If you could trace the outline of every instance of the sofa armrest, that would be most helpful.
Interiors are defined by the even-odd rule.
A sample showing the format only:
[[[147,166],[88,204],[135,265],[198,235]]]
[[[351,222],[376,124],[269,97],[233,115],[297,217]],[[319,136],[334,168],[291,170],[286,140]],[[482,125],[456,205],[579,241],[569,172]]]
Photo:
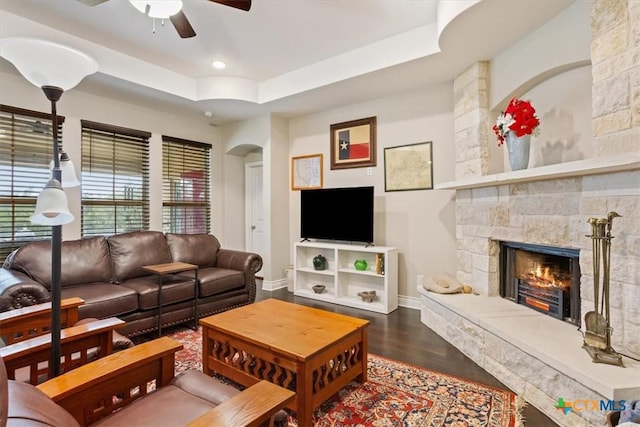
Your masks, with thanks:
[[[66,328],[61,331],[61,355],[64,359],[61,371],[68,372],[81,365],[85,365],[94,359],[104,357],[113,352],[113,331],[117,328],[124,326],[125,322],[116,318],[108,318],[81,325]],[[34,385],[49,377],[49,364],[51,353],[51,334],[46,334],[21,341],[5,347],[0,348],[0,354],[5,364],[9,379],[16,379],[16,371],[28,367],[28,381]]]
[[[2,338],[8,345],[46,333],[49,329],[51,324],[51,302],[44,303],[0,313],[0,329]],[[61,323],[63,328],[74,325],[78,322],[79,318],[78,307],[84,304],[83,300],[76,297],[61,300]]]
[[[50,300],[50,293],[42,284],[32,279],[24,273],[4,267],[0,267],[0,296],[8,300],[8,309],[25,307],[46,302]]]
[[[216,255],[216,267],[229,269],[243,271],[245,276],[245,286],[248,288],[251,302],[255,301],[256,291],[256,286],[255,275],[262,267],[263,261],[260,255],[253,253],[220,248]]]
[[[155,387],[160,388],[170,383],[174,376],[175,352],[183,348],[182,344],[167,337],[162,337],[110,355],[85,365],[38,385],[38,388],[66,410],[82,425],[89,425],[130,403],[151,391],[151,382],[155,380]]]
[[[215,427],[238,426],[256,427],[264,425],[268,426],[271,419],[277,412],[284,408],[294,400],[295,396],[294,392],[266,381],[260,381],[199,417],[187,426],[192,427]]]

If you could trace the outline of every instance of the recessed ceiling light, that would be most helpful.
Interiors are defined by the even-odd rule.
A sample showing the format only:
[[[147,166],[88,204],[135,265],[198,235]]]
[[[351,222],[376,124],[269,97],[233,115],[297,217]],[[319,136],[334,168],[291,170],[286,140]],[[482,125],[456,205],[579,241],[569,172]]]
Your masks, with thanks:
[[[215,60],[213,61],[212,62],[212,66],[217,69],[223,69],[226,67],[226,63],[223,61],[219,60]]]

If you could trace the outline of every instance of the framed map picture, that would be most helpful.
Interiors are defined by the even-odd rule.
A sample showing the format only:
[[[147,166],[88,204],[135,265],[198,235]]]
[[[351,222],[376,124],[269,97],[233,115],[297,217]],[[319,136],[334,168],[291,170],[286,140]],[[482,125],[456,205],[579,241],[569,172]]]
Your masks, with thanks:
[[[323,155],[321,154],[315,154],[293,157],[291,159],[291,189],[294,190],[322,188],[323,184]]]
[[[433,189],[432,148],[432,142],[426,142],[414,144],[385,148],[384,152],[385,170],[385,192],[399,191]]]
[[[366,167],[376,166],[376,117],[366,118],[340,123],[330,125],[330,148],[331,170],[340,169]]]

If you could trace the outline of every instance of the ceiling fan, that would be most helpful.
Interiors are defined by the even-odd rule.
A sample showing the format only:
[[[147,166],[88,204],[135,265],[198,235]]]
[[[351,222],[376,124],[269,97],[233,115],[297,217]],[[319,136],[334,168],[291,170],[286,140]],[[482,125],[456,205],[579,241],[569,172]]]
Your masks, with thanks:
[[[171,22],[181,38],[187,38],[194,37],[196,33],[182,10],[182,1],[154,0],[129,0],[129,2],[141,12],[153,18],[157,18],[164,19],[169,18]],[[210,0],[208,1],[243,10],[248,12],[251,7],[251,0]],[[96,6],[109,0],[77,0],[88,6]]]

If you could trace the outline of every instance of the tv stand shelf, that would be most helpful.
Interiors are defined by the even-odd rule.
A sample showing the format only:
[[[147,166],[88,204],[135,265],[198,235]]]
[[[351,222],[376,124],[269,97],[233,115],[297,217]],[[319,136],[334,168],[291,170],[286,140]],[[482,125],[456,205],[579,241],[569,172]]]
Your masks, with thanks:
[[[398,290],[397,275],[397,248],[304,241],[295,244],[294,253],[294,295],[353,307],[387,314],[397,309],[397,294]],[[316,270],[313,265],[313,258],[321,254],[326,260],[326,268],[322,270]],[[365,302],[357,293],[374,290],[377,294],[372,302]],[[367,260],[367,268],[363,270],[355,270],[354,262],[360,259]],[[376,272],[376,260],[380,256],[384,261],[384,273]],[[315,293],[311,287],[318,284],[326,286],[322,293]]]

